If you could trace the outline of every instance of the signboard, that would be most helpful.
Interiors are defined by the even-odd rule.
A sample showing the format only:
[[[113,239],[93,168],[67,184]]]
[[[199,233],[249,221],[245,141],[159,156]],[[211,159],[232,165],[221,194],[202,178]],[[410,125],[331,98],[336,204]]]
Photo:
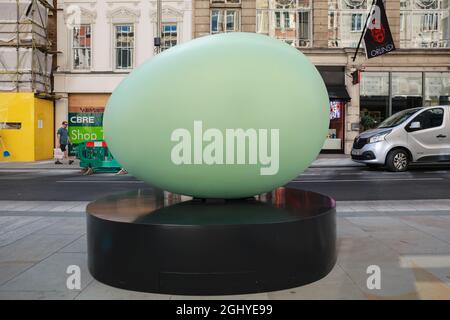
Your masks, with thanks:
[[[106,103],[109,97],[109,94],[74,94],[69,96],[68,130],[70,142],[73,144],[69,151],[72,155],[74,152],[73,148],[80,144],[78,143],[95,140],[104,140],[103,129],[103,116]]]

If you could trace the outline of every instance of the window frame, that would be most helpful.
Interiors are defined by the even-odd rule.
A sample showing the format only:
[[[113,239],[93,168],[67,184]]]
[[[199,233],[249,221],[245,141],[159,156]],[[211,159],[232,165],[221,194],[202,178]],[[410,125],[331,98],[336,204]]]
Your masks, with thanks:
[[[228,5],[240,5],[242,2],[242,0],[237,0],[237,2],[234,0],[210,0],[210,4],[213,5],[219,5],[223,4]]]
[[[239,8],[211,8],[210,11],[210,34],[215,34],[233,32],[240,32],[241,30],[241,9]],[[219,31],[213,32],[212,23],[213,13],[214,11],[218,11],[223,13],[222,18],[222,23],[223,31]],[[229,10],[237,13],[238,22],[237,27],[238,28],[233,31],[228,31],[227,28],[227,18]],[[219,25],[220,21],[219,20],[221,19],[218,19],[217,25]],[[235,27],[236,26],[236,22],[234,22]]]
[[[73,72],[85,72],[92,71],[93,65],[93,32],[92,23],[81,23],[77,25],[76,25],[71,28],[70,35],[70,40],[71,38],[70,45],[70,70]],[[88,68],[75,68],[75,57],[74,53],[75,49],[79,49],[88,48],[86,47],[75,47],[74,44],[74,30],[76,27],[80,27],[82,26],[89,26],[90,34],[89,58],[90,63]]]
[[[179,44],[179,26],[177,22],[164,22],[162,23],[161,38],[161,52],[171,48]],[[165,35],[164,28],[166,26],[175,26],[176,28],[176,40],[175,38],[176,43],[175,45],[171,45],[168,47],[164,48],[164,44],[163,46],[164,40],[164,33]],[[169,32],[172,33],[172,31]],[[170,41],[172,41],[171,39]]]
[[[445,115],[446,117],[445,109],[442,107],[437,106],[432,108],[424,110],[412,118],[405,127],[406,131],[409,132],[415,132],[427,130],[432,129],[438,129],[442,128],[445,124]],[[442,110],[442,119],[440,124],[439,125],[430,127],[424,128],[411,129],[410,126],[413,122],[417,122],[417,118],[422,116],[426,113],[436,109],[437,110],[438,109]]]
[[[127,23],[123,22],[112,23],[113,33],[113,70],[116,72],[130,72],[135,67],[136,37],[136,28],[135,23],[131,22]],[[133,35],[133,45],[131,48],[132,54],[130,55],[131,59],[131,66],[128,68],[119,68],[117,64],[117,49],[130,49],[130,47],[117,47],[117,26],[131,26]]]
[[[400,3],[405,5],[400,7],[400,14],[404,16],[405,23],[404,28],[401,28],[400,33],[400,48],[404,49],[419,48],[433,49],[436,48],[450,48],[450,40],[448,36],[450,32],[450,21],[443,19],[447,16],[450,9],[450,5],[445,6],[443,1],[435,0],[434,5],[421,7],[417,4],[417,0],[407,0]],[[443,37],[446,33],[448,37]]]
[[[256,33],[265,34],[285,42],[296,47],[313,47],[313,24],[314,20],[313,7],[313,2],[309,0],[305,3],[297,0],[288,4],[283,5],[275,0],[267,0],[267,2],[256,7]],[[289,14],[289,20],[285,17]],[[307,19],[307,24],[303,23]],[[307,36],[305,37],[306,32]]]
[[[351,30],[349,31],[354,32],[361,33],[363,29],[364,22],[363,21],[363,14],[361,13],[352,13],[351,16]],[[354,29],[354,17],[359,17],[359,29]]]

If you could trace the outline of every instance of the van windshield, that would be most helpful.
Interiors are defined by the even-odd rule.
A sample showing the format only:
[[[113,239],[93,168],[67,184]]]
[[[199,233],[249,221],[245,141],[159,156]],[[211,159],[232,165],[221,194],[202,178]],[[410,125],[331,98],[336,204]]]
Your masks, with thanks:
[[[379,128],[391,128],[396,126],[402,123],[422,108],[412,108],[414,109],[409,109],[398,112],[383,121],[378,127]]]

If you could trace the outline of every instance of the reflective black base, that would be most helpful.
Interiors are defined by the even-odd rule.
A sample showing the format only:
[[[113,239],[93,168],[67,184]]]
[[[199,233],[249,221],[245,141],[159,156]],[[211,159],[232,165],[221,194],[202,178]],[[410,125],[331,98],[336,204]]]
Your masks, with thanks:
[[[109,285],[125,289],[158,293],[196,295],[252,293],[290,288],[316,281],[329,273],[336,261],[335,200],[321,194],[288,188],[278,188],[272,192],[260,195],[254,198],[238,200],[198,200],[161,191],[145,190],[112,196],[90,203],[87,208],[88,259],[89,269],[94,278]]]

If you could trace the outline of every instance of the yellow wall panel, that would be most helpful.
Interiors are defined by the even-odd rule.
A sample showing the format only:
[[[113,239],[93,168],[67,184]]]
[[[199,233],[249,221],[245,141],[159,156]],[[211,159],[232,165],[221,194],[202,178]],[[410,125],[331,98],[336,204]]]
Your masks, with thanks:
[[[3,157],[4,149],[0,143],[0,161],[32,161],[53,158],[53,102],[35,98],[33,93],[9,93],[0,93],[0,136],[2,139],[6,150],[10,153],[10,157]],[[20,124],[20,128],[14,129],[12,128],[8,129],[4,128],[5,124]],[[38,129],[38,118],[42,118],[44,124],[42,129]]]
[[[49,159],[53,158],[54,134],[54,114],[53,101],[35,98],[35,114],[34,118],[35,126],[35,160],[42,160]]]

